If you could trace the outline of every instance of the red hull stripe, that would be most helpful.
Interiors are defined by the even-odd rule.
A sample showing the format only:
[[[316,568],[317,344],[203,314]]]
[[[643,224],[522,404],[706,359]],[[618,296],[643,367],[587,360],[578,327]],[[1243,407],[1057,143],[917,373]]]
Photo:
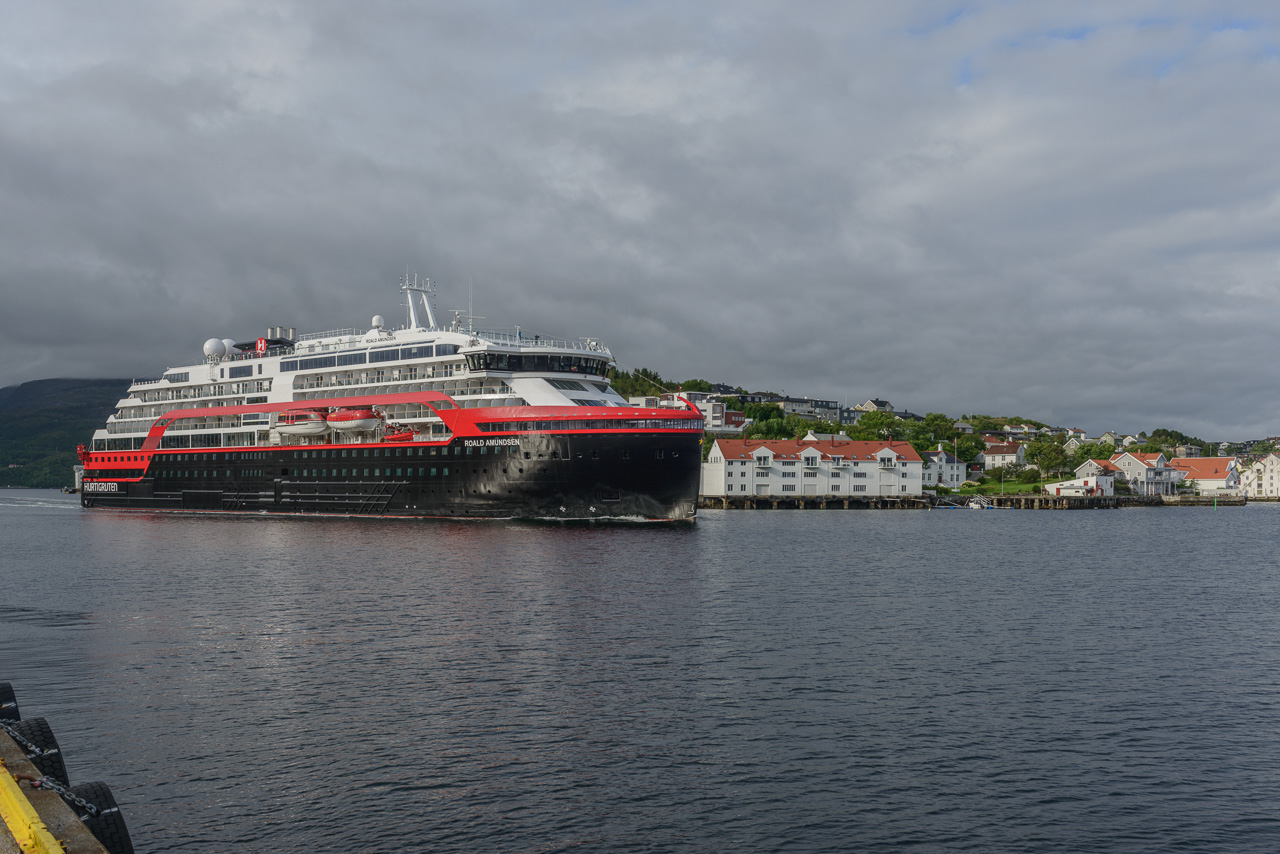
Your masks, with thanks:
[[[676,432],[701,431],[701,426],[691,426],[702,418],[702,414],[686,400],[687,410],[664,408],[538,406],[459,408],[452,398],[440,392],[421,391],[384,395],[319,399],[281,403],[171,410],[155,420],[140,452],[93,452],[85,462],[86,469],[116,468],[126,461],[108,461],[112,457],[143,457],[130,462],[142,463],[145,470],[154,455],[200,451],[280,451],[296,448],[318,449],[348,447],[370,447],[371,443],[339,443],[195,449],[159,449],[160,442],[169,427],[178,420],[266,412],[288,412],[332,407],[351,408],[417,403],[427,406],[440,417],[452,435],[447,439],[437,442],[396,443],[402,447],[407,445],[440,446],[460,437],[492,437],[495,433],[479,431],[476,422],[535,421],[598,421],[602,419],[690,421],[690,427],[601,429],[597,427],[575,430],[567,425],[555,433]],[[119,478],[123,481],[141,478]]]

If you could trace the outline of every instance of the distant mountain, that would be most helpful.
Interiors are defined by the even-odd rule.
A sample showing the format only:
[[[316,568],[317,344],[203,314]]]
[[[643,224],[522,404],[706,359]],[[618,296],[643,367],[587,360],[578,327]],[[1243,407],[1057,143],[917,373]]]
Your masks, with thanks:
[[[78,379],[58,378],[27,382],[22,385],[0,388],[0,486],[57,487],[72,484],[72,467],[77,464],[75,449],[78,444],[88,444],[94,430],[102,427],[118,401],[126,395],[131,379]]]

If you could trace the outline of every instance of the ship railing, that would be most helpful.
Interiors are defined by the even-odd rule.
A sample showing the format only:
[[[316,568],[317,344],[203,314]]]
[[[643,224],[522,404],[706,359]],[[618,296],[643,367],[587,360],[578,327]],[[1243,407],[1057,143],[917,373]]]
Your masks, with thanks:
[[[312,333],[306,333],[298,336],[296,342],[315,340],[324,338],[354,336],[360,334],[360,331],[354,328],[343,328],[334,330]]]
[[[155,379],[146,379],[142,380],[134,379],[131,383],[131,387],[135,386],[150,385],[160,383],[161,381],[160,377]]]
[[[498,330],[476,330],[471,333],[476,337],[493,343],[523,347],[541,347],[587,351],[605,354],[610,354],[608,348],[593,339],[583,339],[574,341],[537,335],[529,335],[522,332],[517,334]]]
[[[243,361],[266,357],[267,356],[286,356],[294,353],[294,348],[286,346],[272,346],[267,349],[265,353],[259,353],[253,350],[240,352],[235,354],[230,354],[225,357],[224,362],[230,362]]]

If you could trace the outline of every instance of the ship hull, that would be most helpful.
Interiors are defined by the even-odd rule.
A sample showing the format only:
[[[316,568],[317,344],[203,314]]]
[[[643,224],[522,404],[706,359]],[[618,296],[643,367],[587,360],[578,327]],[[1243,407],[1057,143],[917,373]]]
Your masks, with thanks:
[[[312,515],[316,514],[461,518],[620,519],[691,522],[695,519],[701,458],[701,434],[689,432],[649,433],[608,432],[457,438],[446,444],[355,443],[313,447],[226,449],[156,453],[137,477],[96,479],[80,494],[83,507],[130,510]]]

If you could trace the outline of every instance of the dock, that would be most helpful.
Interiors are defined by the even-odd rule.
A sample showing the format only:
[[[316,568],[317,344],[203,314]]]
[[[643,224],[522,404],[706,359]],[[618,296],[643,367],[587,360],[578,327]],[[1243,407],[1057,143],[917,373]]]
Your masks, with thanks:
[[[961,495],[896,497],[882,496],[851,497],[811,496],[794,497],[750,496],[732,497],[706,496],[699,498],[698,509],[765,510],[888,510],[979,509],[1057,510],[1114,509],[1141,507],[1237,507],[1246,505],[1247,499],[1242,496],[1053,496],[1045,494],[1019,493],[975,496]],[[980,498],[981,507],[969,507],[970,500]]]
[[[0,854],[133,854],[132,844],[116,803],[107,786],[99,781],[70,787],[62,753],[44,718],[21,719],[10,683],[0,682]]]

